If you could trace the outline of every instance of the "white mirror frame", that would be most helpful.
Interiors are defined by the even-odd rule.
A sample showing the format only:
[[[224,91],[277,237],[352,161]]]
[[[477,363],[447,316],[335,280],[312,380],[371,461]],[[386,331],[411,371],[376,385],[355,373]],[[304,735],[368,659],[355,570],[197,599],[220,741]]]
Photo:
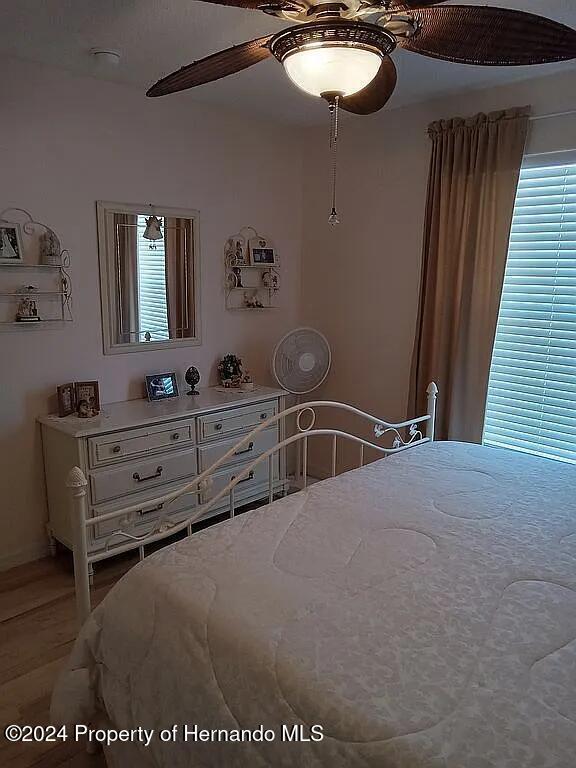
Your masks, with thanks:
[[[143,214],[151,210],[150,204],[139,204],[104,201],[97,201],[98,246],[102,319],[103,347],[105,355],[121,354],[188,346],[199,346],[201,342],[200,268],[199,229],[199,211],[163,206],[154,204],[153,213],[162,216],[188,218],[193,220],[194,309],[196,336],[166,341],[136,342],[118,343],[116,302],[115,293],[114,236],[112,227],[107,227],[108,213],[124,213]]]

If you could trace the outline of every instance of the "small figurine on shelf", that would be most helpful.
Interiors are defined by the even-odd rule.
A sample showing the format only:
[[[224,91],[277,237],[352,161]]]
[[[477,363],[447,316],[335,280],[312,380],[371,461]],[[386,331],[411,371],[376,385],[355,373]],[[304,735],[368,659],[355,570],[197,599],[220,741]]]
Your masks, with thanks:
[[[218,372],[222,386],[226,388],[239,387],[242,379],[242,360],[233,354],[228,354],[218,363]]]
[[[225,255],[227,263],[230,266],[238,265],[242,266],[246,265],[246,245],[245,238],[241,235],[237,235],[228,239],[225,246]]]
[[[239,288],[245,287],[243,286],[241,269],[239,267],[235,267],[232,271],[234,275],[234,279],[235,283],[234,287]]]
[[[278,274],[271,270],[263,273],[262,276],[262,282],[264,287],[273,291],[276,292],[279,290],[279,278]]]
[[[247,309],[260,309],[264,308],[262,301],[258,298],[258,294],[255,290],[251,295],[247,292],[244,293],[244,304]]]
[[[38,314],[36,302],[31,296],[39,291],[35,286],[29,285],[19,290],[18,293],[25,294],[19,302],[16,315],[16,322],[37,322],[41,320]]]
[[[47,228],[45,233],[42,234],[40,238],[40,256],[42,264],[53,266],[62,266],[62,251],[59,239],[54,231],[48,228]]]
[[[247,370],[242,377],[240,385],[240,390],[246,392],[250,392],[254,390],[255,386],[252,378],[250,373]]]

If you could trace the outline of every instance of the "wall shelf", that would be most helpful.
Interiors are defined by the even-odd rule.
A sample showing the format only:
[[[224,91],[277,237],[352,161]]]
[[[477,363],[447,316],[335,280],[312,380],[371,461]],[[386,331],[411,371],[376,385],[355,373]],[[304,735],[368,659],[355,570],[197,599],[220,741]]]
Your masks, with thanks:
[[[239,306],[237,307],[228,307],[231,311],[256,312],[260,312],[277,309],[279,308],[276,306],[254,307],[249,307]]]
[[[5,331],[25,328],[33,328],[37,330],[60,327],[73,320],[71,308],[72,286],[68,271],[70,264],[69,254],[65,251],[62,264],[57,264],[4,263],[0,264],[0,328]],[[17,305],[26,298],[36,303],[40,321],[16,321]],[[33,284],[36,290],[27,291],[23,290],[28,284]],[[34,273],[38,279],[33,278]]]
[[[48,270],[62,270],[65,265],[39,264],[33,264],[18,262],[13,264],[6,262],[2,262],[0,265],[0,269],[13,269],[18,270],[29,269],[37,271]]]
[[[280,290],[280,267],[278,255],[269,239],[262,236],[252,227],[243,227],[239,233],[228,238],[224,250],[224,272],[226,303],[226,308],[235,311],[261,311],[277,308],[276,300]],[[259,260],[266,257],[272,263],[254,263],[254,259]],[[251,306],[254,302],[261,306]]]
[[[66,291],[50,291],[38,290],[40,291],[35,291],[28,294],[27,293],[17,292],[10,293],[4,292],[0,292],[0,297],[17,297],[21,299],[26,296],[47,296],[51,295],[62,296],[67,296],[70,294]]]
[[[10,330],[17,326],[17,327],[22,328],[24,327],[37,330],[51,328],[51,329],[62,327],[64,324],[72,322],[72,319],[56,319],[52,320],[41,320],[34,322],[4,321],[0,321],[0,330]]]

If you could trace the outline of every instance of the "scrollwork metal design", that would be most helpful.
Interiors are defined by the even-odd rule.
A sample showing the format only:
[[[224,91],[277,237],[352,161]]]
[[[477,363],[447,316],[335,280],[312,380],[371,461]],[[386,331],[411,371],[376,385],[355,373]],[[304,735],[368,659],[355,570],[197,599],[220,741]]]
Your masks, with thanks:
[[[423,436],[422,432],[418,429],[418,425],[415,423],[410,424],[408,428],[408,437],[404,438],[397,428],[391,427],[386,427],[380,423],[376,423],[373,429],[375,437],[378,439],[389,433],[395,436],[392,443],[392,448],[395,449],[408,446],[414,442],[421,440]]]
[[[61,287],[63,294],[63,308],[62,319],[66,319],[73,320],[72,309],[72,283],[69,271],[71,260],[69,250],[61,248],[60,239],[54,230],[49,226],[33,218],[28,210],[18,207],[9,207],[0,211],[0,221],[6,221],[5,214],[12,212],[17,212],[23,215],[26,219],[22,225],[22,229],[25,234],[29,236],[33,236],[37,228],[41,228],[45,232],[53,235],[58,245],[59,252],[61,280]]]
[[[297,415],[296,424],[297,428],[300,433],[304,433],[310,431],[314,427],[316,420],[316,414],[314,409],[310,407],[305,407],[300,410]],[[301,418],[304,413],[310,413],[310,422],[307,426],[302,426],[301,422]]]
[[[113,539],[119,536],[134,541],[139,541],[147,539],[151,536],[167,532],[178,523],[169,520],[161,519],[153,528],[153,529],[144,534],[138,535],[131,534],[121,529],[115,531],[105,540],[105,549],[107,552]]]

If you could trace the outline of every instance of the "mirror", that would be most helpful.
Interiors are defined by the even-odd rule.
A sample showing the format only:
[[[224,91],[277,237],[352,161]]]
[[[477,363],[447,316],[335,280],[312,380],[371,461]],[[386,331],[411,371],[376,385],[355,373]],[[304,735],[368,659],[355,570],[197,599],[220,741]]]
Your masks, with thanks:
[[[198,212],[194,211],[156,206],[98,202],[97,207],[103,330],[105,354],[111,354],[184,345],[200,344]]]

